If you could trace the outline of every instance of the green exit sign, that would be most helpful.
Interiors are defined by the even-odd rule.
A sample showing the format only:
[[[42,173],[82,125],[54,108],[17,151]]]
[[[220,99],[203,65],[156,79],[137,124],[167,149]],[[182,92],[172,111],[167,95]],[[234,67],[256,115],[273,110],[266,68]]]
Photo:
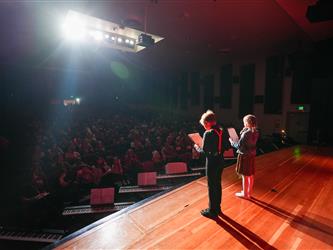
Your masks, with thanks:
[[[305,109],[305,107],[301,105],[299,105],[298,107],[297,105],[297,110],[300,111],[304,111]]]

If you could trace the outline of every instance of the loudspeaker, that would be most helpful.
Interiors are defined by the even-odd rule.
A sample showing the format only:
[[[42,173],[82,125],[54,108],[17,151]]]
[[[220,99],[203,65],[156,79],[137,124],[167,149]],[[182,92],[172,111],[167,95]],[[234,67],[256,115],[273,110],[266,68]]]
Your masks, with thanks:
[[[319,0],[313,5],[309,5],[306,12],[306,16],[307,18],[311,23],[318,22],[328,21],[333,19],[333,5],[332,1],[328,0]]]
[[[187,164],[184,162],[170,162],[172,163],[167,163],[165,166],[165,170],[166,174],[171,174],[186,173],[187,171]]]
[[[138,186],[143,186],[156,185],[156,179],[157,173],[155,172],[146,172],[142,173],[138,173],[137,178],[138,182]]]
[[[114,202],[114,196],[115,192],[114,188],[100,188],[98,189],[91,189],[90,196],[90,205],[98,205],[109,204],[113,204]]]

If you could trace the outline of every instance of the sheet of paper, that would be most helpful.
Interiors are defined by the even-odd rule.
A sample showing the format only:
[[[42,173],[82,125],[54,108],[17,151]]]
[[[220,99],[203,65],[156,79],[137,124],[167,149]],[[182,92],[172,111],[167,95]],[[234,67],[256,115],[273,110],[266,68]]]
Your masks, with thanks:
[[[233,140],[231,141],[238,142],[239,138],[237,134],[237,133],[234,128],[228,128],[228,131],[230,138]]]
[[[196,144],[197,144],[201,149],[203,145],[202,138],[199,133],[191,133],[193,134],[188,134],[188,135],[192,141]]]

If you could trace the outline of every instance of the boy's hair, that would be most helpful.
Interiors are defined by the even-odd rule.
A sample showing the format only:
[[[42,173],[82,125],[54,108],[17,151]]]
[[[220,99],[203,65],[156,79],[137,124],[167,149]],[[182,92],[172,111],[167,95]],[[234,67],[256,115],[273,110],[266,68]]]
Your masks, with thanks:
[[[210,110],[207,110],[206,112],[202,114],[200,121],[199,121],[201,125],[205,125],[203,124],[208,123],[216,124],[216,117],[214,112]]]
[[[256,126],[257,128],[257,120],[255,116],[251,114],[247,114],[249,115],[244,116],[243,121],[246,121],[250,126],[255,128]]]

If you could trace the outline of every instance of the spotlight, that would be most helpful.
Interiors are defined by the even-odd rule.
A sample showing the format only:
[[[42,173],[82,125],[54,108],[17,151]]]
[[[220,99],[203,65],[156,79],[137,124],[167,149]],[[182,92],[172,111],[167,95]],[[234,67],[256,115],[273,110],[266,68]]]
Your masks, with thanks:
[[[103,33],[100,31],[91,31],[90,34],[96,41],[101,41],[103,38]]]
[[[71,40],[81,40],[85,35],[86,30],[85,29],[85,25],[83,21],[78,16],[74,15],[69,15],[71,16],[67,16],[65,21],[62,27],[65,38]]]
[[[71,40],[75,40],[79,42],[85,38],[87,43],[98,43],[98,46],[102,46],[124,51],[135,53],[155,44],[163,39],[163,37],[146,33],[142,31],[111,22],[71,10],[68,10],[62,30],[63,32],[64,38]]]

